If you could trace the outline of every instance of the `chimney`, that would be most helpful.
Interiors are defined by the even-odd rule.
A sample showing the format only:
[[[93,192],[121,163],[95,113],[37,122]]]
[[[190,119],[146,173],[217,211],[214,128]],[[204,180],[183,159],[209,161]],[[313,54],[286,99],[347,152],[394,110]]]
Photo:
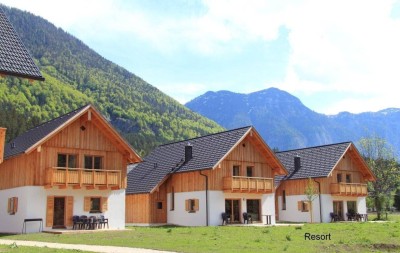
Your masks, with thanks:
[[[300,156],[296,155],[294,158],[294,172],[297,172],[301,167],[301,160]]]
[[[0,165],[3,161],[4,154],[5,140],[6,128],[0,128]]]
[[[192,157],[192,145],[188,142],[186,146],[185,147],[185,162],[187,162],[192,159],[193,155]]]

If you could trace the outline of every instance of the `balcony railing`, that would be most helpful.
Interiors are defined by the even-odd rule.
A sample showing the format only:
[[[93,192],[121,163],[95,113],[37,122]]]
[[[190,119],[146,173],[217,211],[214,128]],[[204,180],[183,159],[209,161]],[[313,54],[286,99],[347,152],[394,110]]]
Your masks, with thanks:
[[[350,196],[365,196],[368,194],[367,190],[367,186],[366,184],[356,183],[332,183],[331,186],[331,194],[335,195]]]
[[[64,187],[73,186],[73,188],[78,189],[84,187],[93,189],[97,187],[100,189],[117,189],[121,188],[121,171],[117,170],[98,170],[75,168],[66,168],[55,167],[46,169],[46,187],[59,186],[60,188]]]
[[[223,187],[224,191],[233,192],[242,192],[261,193],[265,193],[272,192],[273,190],[273,179],[271,178],[249,177],[234,176],[230,177],[224,177],[223,180]]]

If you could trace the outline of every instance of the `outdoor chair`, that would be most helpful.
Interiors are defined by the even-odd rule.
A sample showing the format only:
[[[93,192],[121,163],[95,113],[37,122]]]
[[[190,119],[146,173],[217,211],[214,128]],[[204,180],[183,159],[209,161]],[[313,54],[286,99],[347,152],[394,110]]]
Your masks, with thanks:
[[[222,225],[229,223],[230,219],[228,214],[224,212],[224,213],[221,214],[222,220]]]
[[[80,217],[76,215],[74,215],[73,218],[73,230],[78,229],[80,229],[82,227],[83,223],[80,219]]]
[[[100,217],[98,221],[99,221],[99,228],[102,228],[104,225],[104,229],[106,224],[107,224],[107,228],[109,228],[108,219],[107,217],[106,219],[104,215],[100,215]]]
[[[96,216],[91,216],[87,219],[89,220],[88,227],[88,229],[94,230],[94,229],[98,228],[99,224],[99,222]]]
[[[250,223],[252,223],[252,219],[251,215],[245,212],[243,214],[243,223],[245,224],[247,223],[248,225],[250,220]]]
[[[346,213],[347,219],[349,221],[354,221],[356,217],[356,215],[352,213]]]
[[[331,221],[332,222],[339,221],[339,216],[336,214],[332,212],[330,213]]]
[[[87,229],[89,225],[89,220],[87,216],[85,215],[81,215],[79,218],[81,223],[80,225],[80,229]]]

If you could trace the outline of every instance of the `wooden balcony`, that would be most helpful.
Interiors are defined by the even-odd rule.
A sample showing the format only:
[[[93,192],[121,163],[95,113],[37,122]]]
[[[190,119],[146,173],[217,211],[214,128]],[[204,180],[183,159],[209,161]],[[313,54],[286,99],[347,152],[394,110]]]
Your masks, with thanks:
[[[45,187],[50,188],[54,186],[57,186],[62,189],[71,186],[75,189],[79,189],[83,188],[89,189],[93,189],[97,188],[103,190],[109,189],[116,190],[121,188],[121,171],[117,170],[98,170],[75,168],[64,168],[54,167],[46,169],[46,178]]]
[[[367,191],[367,186],[366,184],[356,183],[332,183],[331,186],[331,193],[332,195],[349,196],[367,196],[368,192]]]
[[[224,177],[223,180],[223,190],[227,192],[236,192],[257,193],[271,193],[273,190],[273,179],[271,178],[249,177],[234,176],[230,177]]]

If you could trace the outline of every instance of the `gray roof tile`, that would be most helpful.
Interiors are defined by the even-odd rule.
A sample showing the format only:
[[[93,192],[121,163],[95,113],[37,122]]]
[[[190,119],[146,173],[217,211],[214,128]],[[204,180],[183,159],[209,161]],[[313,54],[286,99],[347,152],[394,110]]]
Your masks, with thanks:
[[[9,21],[6,16],[0,5],[0,74],[15,76],[37,80],[44,80],[38,68],[35,64],[27,49],[25,47]]]
[[[128,175],[128,186],[126,190],[126,194],[145,193],[151,192],[153,188],[157,186],[165,177],[171,173],[175,173],[193,171],[213,168],[235,145],[252,127],[251,126],[218,133],[174,143],[159,146],[143,159],[144,161],[131,170]],[[192,147],[193,157],[186,163],[184,162],[185,152],[185,147],[189,142]]]
[[[347,149],[351,144],[351,142],[343,142],[345,143],[340,143],[306,148],[286,151],[278,152],[277,151],[276,155],[281,162],[285,167],[288,170],[289,174],[285,176],[275,176],[275,185],[279,185],[282,180],[301,179],[308,178],[327,177],[331,171],[340,159],[344,154]],[[299,155],[301,163],[301,168],[297,171],[295,171],[294,166],[294,157]]]

